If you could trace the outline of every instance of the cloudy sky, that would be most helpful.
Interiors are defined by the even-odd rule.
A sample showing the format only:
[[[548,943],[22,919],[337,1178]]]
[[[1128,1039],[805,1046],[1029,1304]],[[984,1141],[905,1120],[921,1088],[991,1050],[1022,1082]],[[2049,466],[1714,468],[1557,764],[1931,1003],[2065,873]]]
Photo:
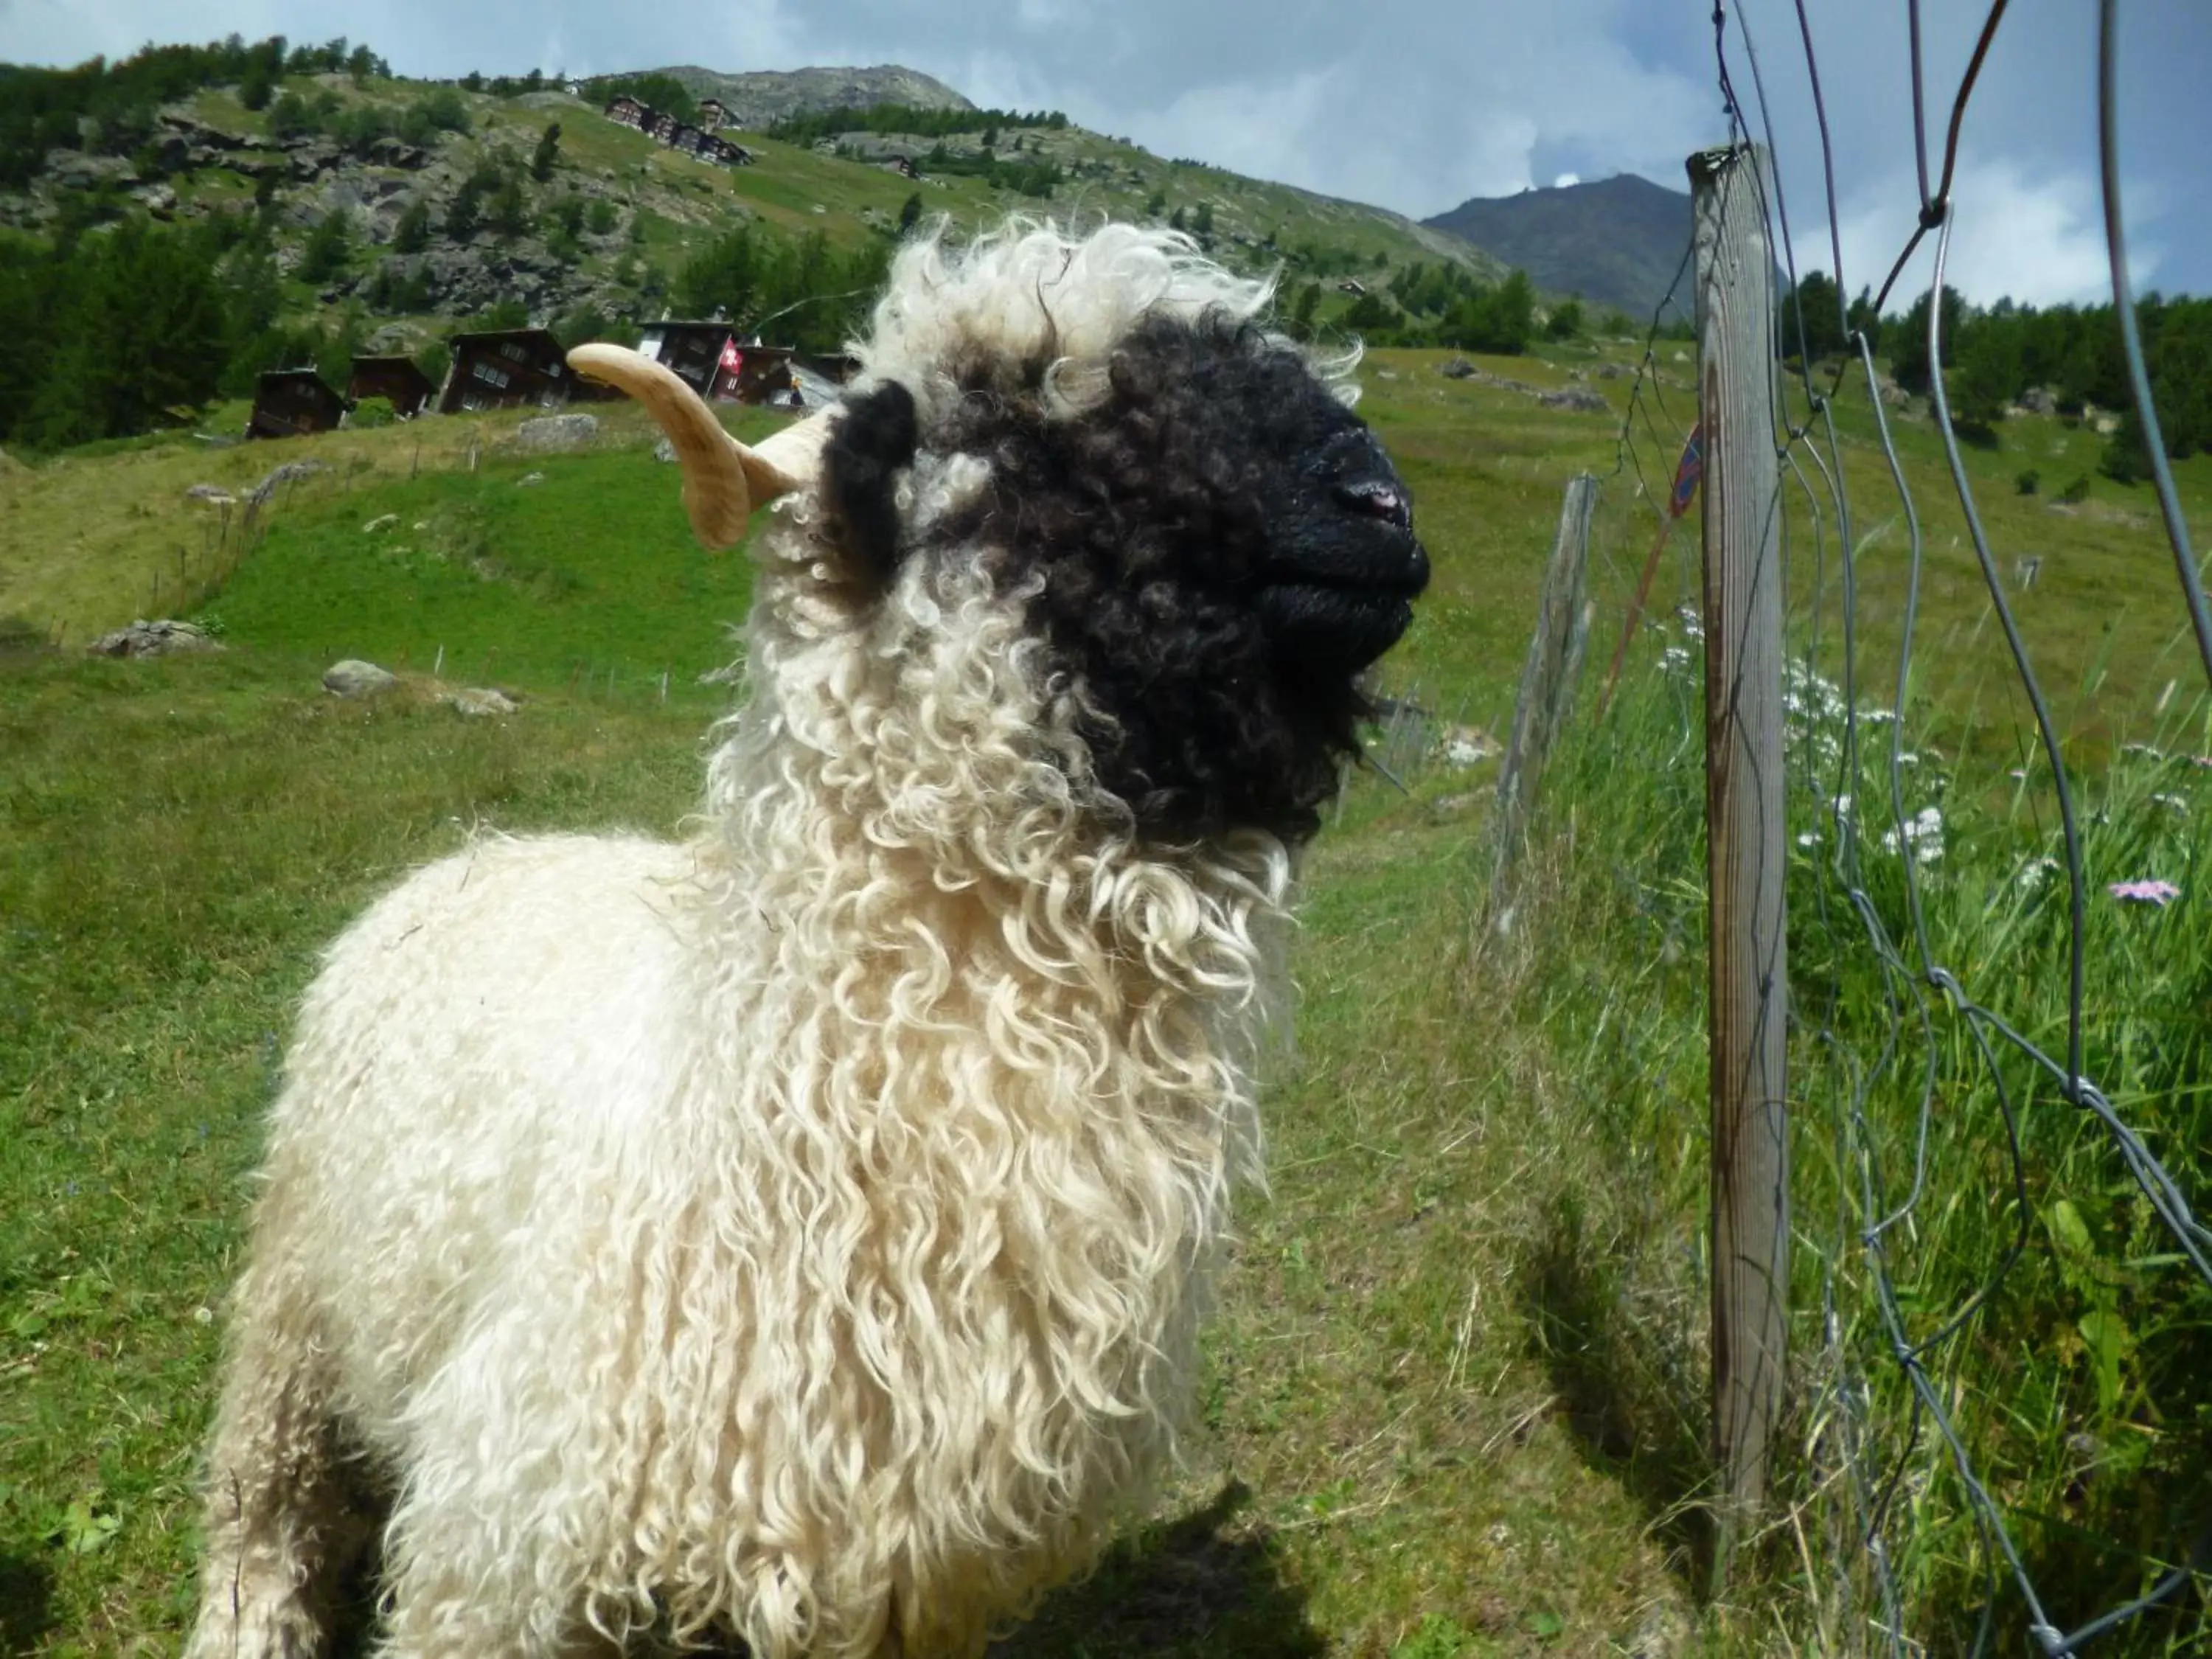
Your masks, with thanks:
[[[546,0],[0,0],[0,60],[62,64],[161,40],[266,36],[365,40],[406,75],[565,70],[573,76],[691,62],[725,70],[896,62],[933,74],[985,106],[1061,108],[1079,124],[1180,155],[1425,216],[1474,197],[1630,171],[1680,188],[1685,155],[1724,133],[1707,0],[659,0],[651,6]],[[1964,130],[1950,278],[1976,301],[2094,299],[2107,283],[2095,149],[2095,0],[2013,0]],[[2136,286],[2212,293],[2212,0],[2129,0],[2121,8],[2122,157]],[[1844,281],[1878,283],[1917,217],[1905,0],[1807,0],[1834,146]],[[1739,96],[1754,96],[1744,28],[1765,75],[1800,269],[1834,265],[1796,0],[1738,0],[1727,46]],[[1951,97],[1986,9],[1980,0],[1925,0],[1930,141],[1939,150]]]

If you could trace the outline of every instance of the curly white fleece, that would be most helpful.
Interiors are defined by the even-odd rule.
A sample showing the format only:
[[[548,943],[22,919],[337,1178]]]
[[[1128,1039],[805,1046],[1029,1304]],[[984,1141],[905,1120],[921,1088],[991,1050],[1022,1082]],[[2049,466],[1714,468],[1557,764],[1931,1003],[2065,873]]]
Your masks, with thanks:
[[[1170,1446],[1233,1181],[1258,1174],[1254,1054],[1271,1017],[1291,856],[1260,834],[1168,854],[1138,845],[1083,799],[1074,694],[1046,678],[1018,594],[994,591],[986,550],[904,569],[887,598],[861,603],[799,496],[764,529],[746,654],[749,702],[716,735],[704,809],[680,845],[612,836],[489,839],[409,878],[339,939],[307,1000],[279,1103],[210,1465],[208,1561],[194,1659],[317,1651],[319,1581],[343,1529],[353,1455],[386,1485],[386,1653],[398,1656],[551,1654],[587,1636],[734,1631],[759,1658],[971,1656],[1049,1584],[1085,1566]],[[1146,310],[1258,309],[1266,292],[1200,260],[1179,237],[1114,226],[1080,241],[1026,226],[961,254],[927,241],[902,252],[863,362],[928,398],[945,395],[956,362],[1052,348],[1075,387]],[[924,458],[913,511],[974,481]]]

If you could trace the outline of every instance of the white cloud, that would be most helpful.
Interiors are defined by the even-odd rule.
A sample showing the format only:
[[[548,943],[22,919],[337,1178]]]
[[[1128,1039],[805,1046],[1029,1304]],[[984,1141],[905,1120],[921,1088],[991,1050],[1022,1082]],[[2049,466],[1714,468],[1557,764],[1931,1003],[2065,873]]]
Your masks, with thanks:
[[[1579,184],[1581,179],[1579,175],[1572,172],[1566,172],[1558,174],[1552,183],[1554,188],[1565,189]]]
[[[1310,157],[1317,122],[1323,111],[1334,71],[1323,69],[1266,82],[1228,82],[1200,86],[1183,92],[1164,107],[1126,116],[1126,130],[1159,155],[1204,160],[1233,171],[1264,178],[1285,178],[1285,162],[1302,163]]]
[[[1961,158],[1952,194],[1954,222],[1944,280],[1976,303],[1990,303],[2002,296],[2039,306],[2110,299],[2110,269],[2098,182],[2086,172],[2065,172],[2034,179],[2013,161]],[[1900,173],[1882,185],[1857,191],[1839,216],[1846,282],[1853,288],[1881,282],[1917,222],[1917,186],[1911,174]],[[1933,279],[1934,235],[1929,235],[1901,277],[1892,304],[1900,309]],[[2159,263],[2159,251],[2137,236],[2130,248],[2131,276],[2138,291],[2149,286]],[[1800,265],[1824,265],[1829,261],[1808,255],[1800,241]]]

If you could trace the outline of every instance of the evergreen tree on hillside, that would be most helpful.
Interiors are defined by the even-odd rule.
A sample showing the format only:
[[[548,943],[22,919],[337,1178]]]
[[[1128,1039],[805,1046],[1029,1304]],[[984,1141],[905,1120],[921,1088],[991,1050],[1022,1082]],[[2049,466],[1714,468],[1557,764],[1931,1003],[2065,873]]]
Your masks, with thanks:
[[[1882,334],[1892,348],[1892,374],[1899,386],[1915,396],[1924,396],[1929,389],[1931,370],[1928,337],[1930,311],[1929,293],[1922,292],[1901,321],[1893,325],[1886,319]],[[1959,292],[1946,284],[1942,293],[1941,332],[1947,357],[1956,349],[1965,304]]]
[[[1863,286],[1861,293],[1848,307],[1846,349],[1856,353],[1856,347],[1848,337],[1863,337],[1869,349],[1879,349],[1882,335],[1881,320],[1873,304],[1871,286]]]
[[[1839,355],[1845,349],[1844,313],[1837,283],[1824,272],[1814,270],[1806,274],[1795,290],[1785,294],[1783,302],[1778,347],[1784,356],[1803,356],[1808,363]]]
[[[550,180],[557,158],[562,128],[557,121],[548,125],[534,150],[530,167],[532,177],[538,182],[543,184]]]
[[[428,244],[430,226],[429,212],[427,202],[418,196],[404,210],[394,228],[392,246],[395,252],[410,254],[420,252]]]
[[[456,191],[447,210],[444,229],[447,240],[456,244],[465,244],[473,236],[480,223],[480,193],[473,180],[465,180]]]
[[[49,448],[153,429],[168,420],[171,409],[195,407],[215,395],[226,367],[234,332],[209,237],[162,229],[140,219],[82,245],[64,261],[46,268],[40,303],[48,346],[33,368],[27,404],[0,411],[9,438]]]
[[[2008,318],[2000,316],[1967,320],[1952,348],[1953,365],[1945,384],[1954,422],[1968,434],[1986,439],[1991,437],[2007,407],[2021,389],[2020,332]]]
[[[324,283],[343,273],[353,252],[349,215],[342,208],[329,214],[309,234],[296,274],[308,283]]]
[[[515,238],[526,234],[530,227],[529,202],[519,175],[510,174],[504,178],[490,198],[484,221],[502,238]]]

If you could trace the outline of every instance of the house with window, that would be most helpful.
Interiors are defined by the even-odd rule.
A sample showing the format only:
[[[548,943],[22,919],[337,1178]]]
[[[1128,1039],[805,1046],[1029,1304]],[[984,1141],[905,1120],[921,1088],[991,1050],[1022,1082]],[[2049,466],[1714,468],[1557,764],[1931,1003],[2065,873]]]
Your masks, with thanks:
[[[246,431],[247,438],[283,438],[335,430],[348,407],[348,400],[327,385],[313,368],[264,372],[258,377],[254,400]]]
[[[753,152],[712,131],[727,117],[726,108],[710,99],[702,107],[702,112],[721,111],[721,117],[694,126],[626,94],[611,100],[603,111],[608,118],[636,129],[667,146],[726,166],[750,166],[757,159]]]
[[[566,365],[564,348],[549,331],[538,327],[459,334],[451,339],[452,365],[435,405],[438,414],[525,406],[556,408],[575,398],[595,398],[613,394],[580,379]]]
[[[392,356],[357,356],[353,359],[347,392],[348,399],[355,404],[368,398],[386,398],[399,418],[410,418],[422,411],[433,399],[438,389],[409,357]]]
[[[666,319],[644,325],[638,349],[641,355],[670,368],[707,400],[787,406],[793,386],[791,349],[741,342],[728,322]]]

